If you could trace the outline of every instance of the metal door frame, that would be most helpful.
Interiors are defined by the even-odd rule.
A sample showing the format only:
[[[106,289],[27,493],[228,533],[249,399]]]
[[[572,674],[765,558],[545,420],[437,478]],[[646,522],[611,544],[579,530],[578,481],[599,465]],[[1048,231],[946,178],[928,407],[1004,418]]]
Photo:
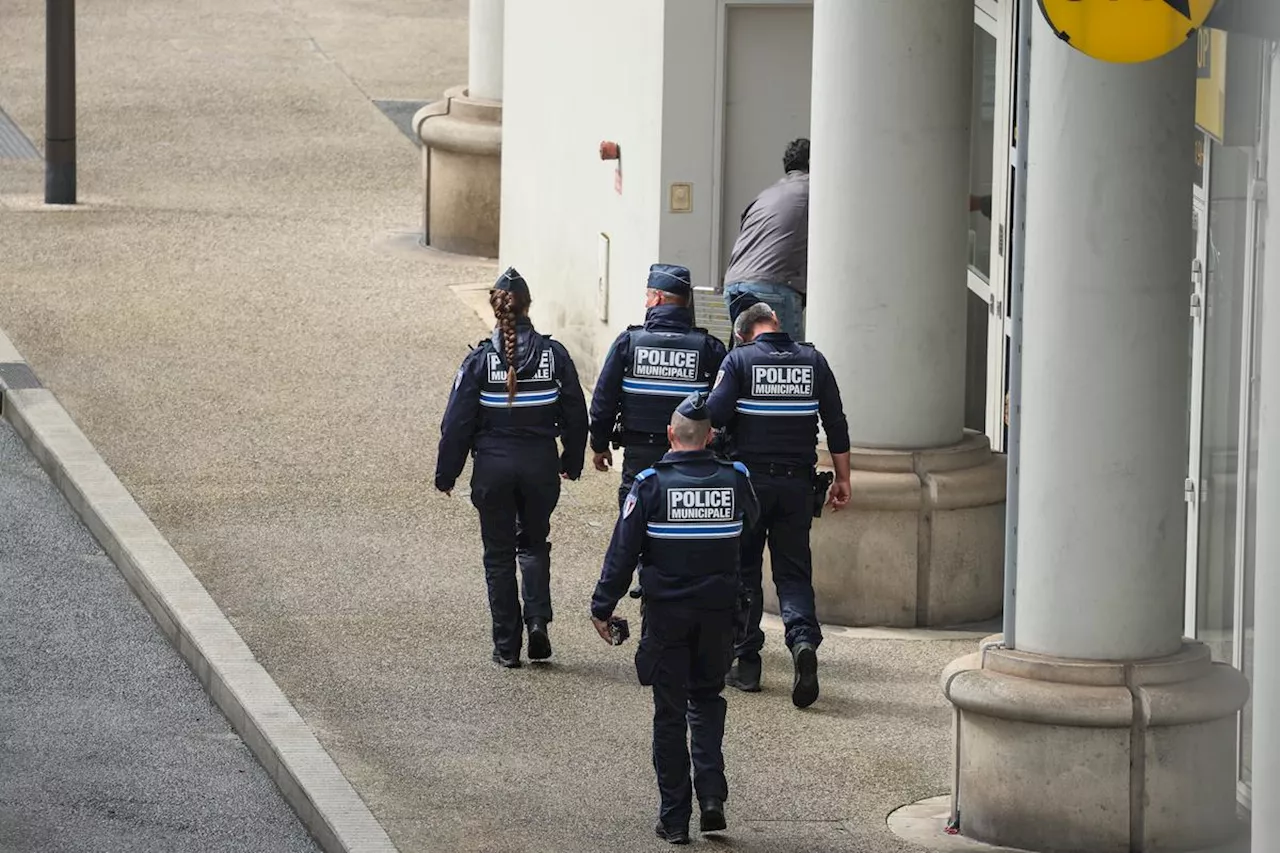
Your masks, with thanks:
[[[1004,450],[1004,404],[1007,388],[1005,365],[1007,339],[1010,332],[1007,303],[1009,244],[1010,235],[1009,220],[1010,166],[1013,155],[1013,94],[1015,54],[1014,39],[1014,11],[1008,3],[997,3],[992,0],[974,0],[974,24],[996,40],[996,60],[995,125],[993,134],[991,260],[989,279],[985,281],[971,266],[967,266],[967,287],[988,305],[987,356],[987,392],[985,429],[994,451]]]
[[[1192,319],[1192,350],[1189,399],[1188,469],[1184,492],[1187,507],[1184,632],[1187,637],[1196,637],[1198,622],[1198,575],[1200,508],[1204,485],[1201,478],[1203,431],[1206,301],[1209,231],[1208,206],[1211,190],[1213,145],[1207,133],[1201,132],[1203,186],[1193,188],[1192,216],[1197,223],[1197,243],[1190,273],[1191,290],[1189,308]]]

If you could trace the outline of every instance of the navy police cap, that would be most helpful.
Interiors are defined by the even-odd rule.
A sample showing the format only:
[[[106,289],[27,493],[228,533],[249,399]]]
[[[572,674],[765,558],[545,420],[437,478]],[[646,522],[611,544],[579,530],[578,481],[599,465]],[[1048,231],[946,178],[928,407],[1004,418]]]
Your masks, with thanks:
[[[520,294],[529,295],[529,289],[526,281],[514,267],[509,267],[496,281],[492,289],[502,291],[506,291],[516,294]]]
[[[692,393],[680,403],[677,409],[677,413],[691,420],[700,421],[709,419],[709,412],[706,405],[709,392],[703,391],[698,391]]]
[[[676,265],[660,264],[653,264],[650,268],[647,284],[647,288],[684,296],[690,295],[692,288],[690,271],[685,267]]]

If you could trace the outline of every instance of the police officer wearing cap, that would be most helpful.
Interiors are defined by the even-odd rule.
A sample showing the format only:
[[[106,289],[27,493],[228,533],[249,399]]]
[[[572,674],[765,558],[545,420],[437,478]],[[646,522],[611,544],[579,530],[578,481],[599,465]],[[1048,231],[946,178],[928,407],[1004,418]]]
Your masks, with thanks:
[[[627,496],[637,473],[650,467],[668,451],[667,425],[680,401],[694,391],[707,391],[727,352],[723,343],[703,329],[693,326],[691,273],[685,267],[654,263],[647,279],[645,324],[630,327],[615,340],[605,360],[592,397],[590,412],[590,439],[595,469],[605,472],[612,463],[611,442],[624,447],[619,506]]]
[[[601,637],[612,644],[610,625],[618,601],[625,594],[638,561],[645,603],[642,633],[635,659],[639,682],[654,689],[653,759],[660,796],[657,836],[674,844],[688,843],[693,793],[699,800],[701,832],[713,832],[725,829],[724,803],[728,795],[722,748],[727,703],[721,695],[732,652],[741,592],[738,550],[743,528],[756,520],[757,503],[745,465],[718,460],[706,448],[710,433],[705,393],[695,393],[679,404],[666,430],[671,449],[651,468],[638,472],[620,513],[590,606],[592,620]],[[690,775],[690,741],[692,746],[692,781]]]
[[[496,282],[489,295],[497,323],[491,337],[482,341],[465,359],[456,376],[442,424],[435,479],[435,488],[450,495],[470,453],[473,461],[470,497],[480,516],[484,566],[492,620],[493,660],[507,669],[520,667],[524,629],[527,625],[531,660],[546,660],[552,653],[547,626],[551,620],[549,519],[558,501],[561,479],[577,480],[582,471],[587,434],[587,411],[576,369],[565,347],[536,331],[527,315],[532,299],[526,281],[511,267]],[[523,588],[518,590],[516,572],[518,562]]]
[[[836,474],[830,502],[834,509],[843,509],[850,497],[850,439],[837,383],[823,355],[809,343],[798,343],[779,329],[778,317],[766,303],[741,299],[735,306],[734,330],[740,344],[727,356],[708,401],[713,426],[727,429],[729,456],[749,467],[761,507],[759,524],[749,526],[742,540],[742,572],[751,607],[746,636],[735,648],[736,658],[727,680],[730,685],[747,692],[760,691],[764,635],[761,630],[763,549],[769,544],[772,572],[793,661],[792,702],[798,707],[809,707],[819,696],[817,649],[823,639],[815,610],[809,535],[815,510],[816,444],[820,416]]]

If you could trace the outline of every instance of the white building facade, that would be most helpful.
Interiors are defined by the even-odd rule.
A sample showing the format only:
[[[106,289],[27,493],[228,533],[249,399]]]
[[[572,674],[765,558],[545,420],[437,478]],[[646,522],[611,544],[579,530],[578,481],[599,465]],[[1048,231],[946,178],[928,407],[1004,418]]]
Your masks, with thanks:
[[[1034,14],[1028,155],[1019,508],[1014,640],[952,664],[944,686],[958,713],[956,800],[963,835],[1025,849],[1193,850],[1225,840],[1240,809],[1280,808],[1280,326],[1280,273],[1278,216],[1266,187],[1280,184],[1280,26],[1247,0],[1223,1],[1209,28],[1170,57],[1134,67],[1098,63],[1070,49]],[[824,620],[849,624],[951,624],[996,615],[1003,597],[1005,465],[1014,199],[1017,4],[1008,0],[543,0],[506,4],[501,263],[517,265],[535,288],[535,318],[569,347],[590,380],[619,330],[641,320],[645,270],[654,261],[685,264],[705,288],[722,277],[742,208],[781,173],[781,152],[795,136],[813,139],[808,336],[830,359],[843,389],[854,439],[856,513],[815,523],[815,583]],[[1280,851],[1277,831],[1255,820],[1254,850]],[[966,196],[992,196],[991,217],[967,211]],[[710,295],[698,308],[714,324],[723,314]],[[601,160],[603,141],[618,143],[620,159]]]

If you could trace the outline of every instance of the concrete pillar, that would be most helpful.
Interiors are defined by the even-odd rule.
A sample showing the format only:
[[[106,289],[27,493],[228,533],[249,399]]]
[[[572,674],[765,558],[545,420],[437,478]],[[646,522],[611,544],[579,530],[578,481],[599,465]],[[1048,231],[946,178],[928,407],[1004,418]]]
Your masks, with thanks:
[[[1195,60],[1193,44],[1155,62],[1130,66],[1099,63],[1067,47],[1036,14],[1033,33],[1022,408],[1017,650],[994,648],[954,663],[943,678],[945,695],[960,709],[956,799],[963,834],[985,842],[1035,850],[1182,851],[1214,846],[1235,831],[1235,725],[1248,688],[1239,671],[1211,662],[1207,646],[1182,640],[1188,349],[1193,163],[1185,140],[1194,126]]]
[[[893,0],[889,2],[815,1],[814,22],[808,331],[828,359],[840,383],[855,445],[872,448],[913,449],[952,446],[963,439],[967,228],[973,28],[973,5],[962,0]]]
[[[504,23],[504,0],[470,0],[469,15],[469,30],[468,97],[479,100],[502,100],[503,79]]]
[[[1267,204],[1262,310],[1262,324],[1259,401],[1259,430],[1256,508],[1257,527],[1254,600],[1254,637],[1252,783],[1252,850],[1258,853],[1280,850],[1280,829],[1274,817],[1280,810],[1280,531],[1275,522],[1280,516],[1280,204],[1271,197]],[[1280,58],[1273,63],[1270,114],[1270,148],[1268,158],[1268,184],[1280,188]]]
[[[812,540],[819,617],[827,622],[900,626],[945,625],[991,618],[1001,610],[1005,476],[1004,458],[992,455],[987,437],[964,432],[967,228],[974,27],[970,0],[814,0],[814,25],[808,329],[812,340],[826,356],[840,384],[854,446],[852,510],[816,520]]]
[[[1190,211],[1194,164],[1185,141],[1195,124],[1194,50],[1189,47],[1159,61],[1124,67],[1094,61],[1060,43],[1039,39],[1033,52],[1031,141],[1026,230],[1027,249],[1022,400],[1022,445],[1017,609],[1018,649],[1062,657],[1120,660],[1150,658],[1174,653],[1181,647],[1185,558],[1186,427],[1188,403],[1189,272],[1194,251]]]
[[[443,98],[422,108],[412,121],[423,146],[422,160],[424,241],[428,245],[448,252],[496,258],[499,244],[502,119],[502,80],[504,60],[504,0],[470,0],[468,83],[448,89]]]

